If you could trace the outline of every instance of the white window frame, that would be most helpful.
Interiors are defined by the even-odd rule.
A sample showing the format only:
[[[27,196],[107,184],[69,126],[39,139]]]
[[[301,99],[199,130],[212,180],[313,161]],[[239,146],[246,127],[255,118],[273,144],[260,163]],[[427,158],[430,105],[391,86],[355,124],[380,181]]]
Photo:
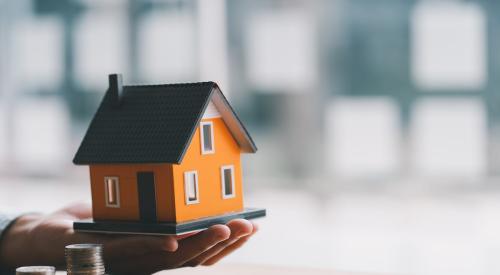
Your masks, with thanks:
[[[200,200],[199,193],[198,174],[196,170],[192,170],[194,171],[188,171],[184,172],[184,185],[185,201],[187,205],[196,204],[198,204]],[[191,175],[194,175],[195,181],[196,193],[195,191],[196,196],[196,200],[194,201],[190,201],[189,199],[189,195],[188,188],[189,188],[188,184],[188,180]]]
[[[211,121],[204,121],[200,122],[200,135],[201,151],[203,155],[208,154],[214,154],[215,152],[215,144],[214,135],[213,122]],[[204,145],[204,126],[206,125],[210,125],[211,133],[212,150],[205,150]]]
[[[120,186],[119,177],[115,176],[105,176],[104,179],[105,199],[105,201],[106,207],[115,208],[120,208]],[[116,184],[115,183],[116,187],[115,189],[116,191],[116,204],[111,204],[108,199],[109,198],[108,189],[108,180],[115,180]]]
[[[223,199],[227,199],[234,198],[236,195],[235,184],[234,165],[224,165],[226,166],[221,166],[220,173],[221,171],[221,179],[222,195]],[[225,192],[225,187],[226,183],[225,181],[224,170],[228,170],[227,169],[231,170],[232,192],[232,194],[227,195]]]

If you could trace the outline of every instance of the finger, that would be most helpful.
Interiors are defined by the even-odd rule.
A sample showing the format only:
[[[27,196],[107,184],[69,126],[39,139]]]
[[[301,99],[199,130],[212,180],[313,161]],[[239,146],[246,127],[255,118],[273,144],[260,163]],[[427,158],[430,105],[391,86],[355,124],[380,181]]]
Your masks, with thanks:
[[[250,235],[243,237],[238,240],[234,243],[230,245],[216,255],[202,263],[203,266],[210,266],[215,264],[233,252],[241,247],[250,239],[251,235]]]
[[[231,232],[229,227],[224,225],[215,225],[201,233],[182,240],[180,242],[180,247],[177,252],[175,256],[175,260],[178,266],[182,266],[187,262],[197,257],[203,253],[207,251],[219,243],[226,240],[230,237]]]
[[[252,233],[241,238],[232,244],[229,245],[224,249],[214,256],[209,259],[205,260],[201,265],[208,266],[212,265],[218,262],[222,259],[241,247],[259,230],[258,225],[252,222],[253,228],[253,229]]]
[[[121,259],[132,256],[144,255],[155,252],[172,252],[177,250],[178,246],[177,240],[172,236],[124,236],[122,235],[104,244],[104,252],[107,259]]]
[[[184,263],[206,251],[218,243],[227,239],[230,235],[229,228],[224,225],[215,225],[200,233],[179,241],[179,247],[176,252],[163,252],[144,255],[127,259],[117,259],[113,261],[109,261],[109,267],[110,271],[120,274],[151,274],[160,270],[175,268],[182,266]]]
[[[231,232],[230,238],[222,242],[221,242],[197,257],[187,262],[184,266],[197,266],[204,263],[204,262],[218,254],[229,246],[238,241],[242,237],[251,234],[253,231],[253,227],[252,223],[243,219],[231,220],[227,225],[230,228]]]
[[[92,216],[92,209],[90,204],[81,202],[77,202],[69,205],[57,211],[52,214],[53,216],[64,217],[74,220],[85,219],[91,218]]]

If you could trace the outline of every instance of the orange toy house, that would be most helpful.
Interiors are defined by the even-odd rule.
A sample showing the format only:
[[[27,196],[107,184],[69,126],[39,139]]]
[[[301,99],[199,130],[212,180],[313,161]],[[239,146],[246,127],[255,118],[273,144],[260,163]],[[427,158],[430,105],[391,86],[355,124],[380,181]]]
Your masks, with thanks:
[[[216,84],[212,82],[158,85],[123,86],[121,75],[110,75],[108,89],[73,160],[74,164],[89,165],[94,220],[74,222],[74,229],[80,231],[156,234],[178,234],[201,229],[236,218],[255,218],[265,216],[265,209],[245,209],[243,205],[242,175],[240,153],[255,153],[257,149],[253,141]]]

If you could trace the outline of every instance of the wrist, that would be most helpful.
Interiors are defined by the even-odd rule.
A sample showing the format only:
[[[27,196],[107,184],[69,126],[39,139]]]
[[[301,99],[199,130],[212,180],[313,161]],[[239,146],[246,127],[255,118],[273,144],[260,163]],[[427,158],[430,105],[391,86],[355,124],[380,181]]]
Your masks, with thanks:
[[[21,253],[31,250],[29,245],[33,243],[31,239],[30,241],[31,232],[40,216],[35,214],[26,214],[13,219],[3,233],[0,239],[0,266],[12,268],[18,265],[17,261]]]

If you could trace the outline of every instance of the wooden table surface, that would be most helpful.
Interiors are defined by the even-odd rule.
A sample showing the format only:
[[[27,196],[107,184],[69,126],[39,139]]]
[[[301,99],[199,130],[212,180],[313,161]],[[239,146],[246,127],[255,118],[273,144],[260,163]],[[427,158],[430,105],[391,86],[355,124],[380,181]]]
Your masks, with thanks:
[[[377,275],[372,273],[368,273],[350,272],[320,269],[306,268],[284,267],[270,266],[234,264],[220,264],[215,266],[211,267],[184,268],[159,272],[155,275],[227,275],[283,275],[324,275]],[[381,275],[383,274],[376,274]]]

